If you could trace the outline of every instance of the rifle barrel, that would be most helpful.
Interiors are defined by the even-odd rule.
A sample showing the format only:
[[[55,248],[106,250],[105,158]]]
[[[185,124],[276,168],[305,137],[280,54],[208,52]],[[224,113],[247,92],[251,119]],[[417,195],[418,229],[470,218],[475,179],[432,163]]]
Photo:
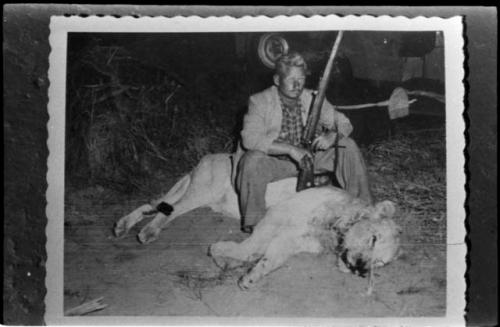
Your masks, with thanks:
[[[303,137],[303,144],[309,144],[313,141],[312,139],[314,136],[319,119],[322,106],[325,98],[326,90],[329,82],[334,60],[338,51],[339,46],[343,35],[343,31],[339,31],[335,41],[329,58],[325,69],[321,78],[319,82],[317,93],[313,97],[305,130]]]

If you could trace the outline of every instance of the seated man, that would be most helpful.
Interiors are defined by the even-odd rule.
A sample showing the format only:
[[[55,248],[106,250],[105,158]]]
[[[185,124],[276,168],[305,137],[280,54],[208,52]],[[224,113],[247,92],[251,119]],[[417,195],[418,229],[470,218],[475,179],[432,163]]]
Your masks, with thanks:
[[[248,111],[244,118],[243,127],[241,134],[243,147],[246,152],[235,157],[236,178],[235,185],[239,195],[239,202],[242,215],[242,231],[251,233],[253,228],[265,214],[265,192],[267,183],[298,175],[298,164],[304,156],[310,156],[314,163],[315,173],[333,172],[336,152],[338,154],[335,175],[341,187],[355,196],[372,203],[365,164],[359,149],[353,140],[348,137],[352,130],[352,125],[342,113],[335,111],[333,107],[325,98],[318,127],[319,136],[313,141],[314,155],[301,146],[301,139],[312,98],[312,91],[304,88],[308,66],[302,56],[297,53],[290,53],[277,60],[273,86],[250,97]],[[336,133],[339,133],[338,145],[343,146],[336,149],[331,147],[335,144]]]

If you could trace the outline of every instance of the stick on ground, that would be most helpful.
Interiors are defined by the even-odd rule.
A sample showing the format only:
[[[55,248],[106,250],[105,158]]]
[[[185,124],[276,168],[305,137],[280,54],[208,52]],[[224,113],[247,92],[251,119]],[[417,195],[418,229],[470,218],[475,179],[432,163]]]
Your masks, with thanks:
[[[108,305],[102,302],[103,298],[104,297],[101,297],[90,301],[88,301],[80,305],[70,309],[66,310],[64,313],[65,316],[78,316],[83,315],[99,310],[101,310],[107,307]]]

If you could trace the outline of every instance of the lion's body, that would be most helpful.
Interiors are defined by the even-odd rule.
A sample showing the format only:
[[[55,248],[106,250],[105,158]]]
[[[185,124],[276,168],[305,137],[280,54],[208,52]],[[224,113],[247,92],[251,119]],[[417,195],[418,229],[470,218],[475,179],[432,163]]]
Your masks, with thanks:
[[[341,235],[345,264],[354,272],[353,266],[363,264],[363,270],[367,264],[373,261],[382,266],[395,257],[399,242],[397,237],[398,229],[391,219],[395,211],[394,204],[389,201],[381,202],[374,206],[370,205],[340,189],[330,186],[307,189],[299,193],[295,192],[296,178],[288,178],[268,185],[265,197],[268,209],[264,218],[256,225],[252,235],[241,243],[229,242],[218,242],[211,246],[210,253],[219,265],[229,259],[232,263],[241,263],[251,261],[258,261],[254,268],[241,279],[240,286],[246,289],[263,276],[282,265],[290,256],[300,252],[319,253],[325,248],[325,239],[328,243],[326,247],[333,248],[337,247],[337,236]],[[142,243],[149,243],[157,238],[161,230],[177,217],[199,207],[209,207],[232,218],[240,219],[237,195],[231,182],[231,157],[227,154],[206,155],[191,172],[180,179],[166,195],[150,204],[143,205],[122,218],[115,224],[115,234],[118,238],[124,235],[150,212],[155,212],[155,218],[143,228],[137,236]],[[158,212],[161,205],[167,206],[171,212]]]

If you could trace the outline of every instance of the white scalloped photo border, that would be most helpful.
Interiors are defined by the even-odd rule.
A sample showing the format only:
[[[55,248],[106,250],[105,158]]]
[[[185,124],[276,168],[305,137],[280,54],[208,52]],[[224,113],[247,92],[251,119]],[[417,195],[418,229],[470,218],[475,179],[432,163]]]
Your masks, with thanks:
[[[47,140],[49,151],[47,180],[48,184],[46,213],[48,220],[46,229],[47,241],[46,286],[47,290],[45,322],[50,325],[87,325],[91,324],[106,325],[212,325],[216,324],[233,325],[324,325],[347,326],[381,325],[408,326],[464,326],[466,279],[465,217],[466,181],[464,169],[465,161],[465,123],[463,119],[465,90],[464,85],[464,59],[463,18],[459,16],[449,18],[427,17],[408,18],[403,16],[357,16],[351,15],[343,17],[333,15],[323,16],[283,16],[271,17],[263,16],[234,18],[229,16],[201,18],[197,16],[157,17],[146,17],[136,18],[129,16],[117,18],[110,16],[69,17],[51,16],[49,41],[51,46],[49,76],[50,81],[48,110],[50,118],[47,126],[49,136]],[[442,31],[444,36],[445,63],[447,207],[447,304],[445,317],[378,318],[344,318],[340,319],[300,318],[262,318],[160,317],[96,317],[63,317],[63,310],[64,179],[66,71],[67,37],[69,32],[96,32],[117,33],[121,32],[164,33],[197,32],[327,31],[325,30],[367,31]]]

